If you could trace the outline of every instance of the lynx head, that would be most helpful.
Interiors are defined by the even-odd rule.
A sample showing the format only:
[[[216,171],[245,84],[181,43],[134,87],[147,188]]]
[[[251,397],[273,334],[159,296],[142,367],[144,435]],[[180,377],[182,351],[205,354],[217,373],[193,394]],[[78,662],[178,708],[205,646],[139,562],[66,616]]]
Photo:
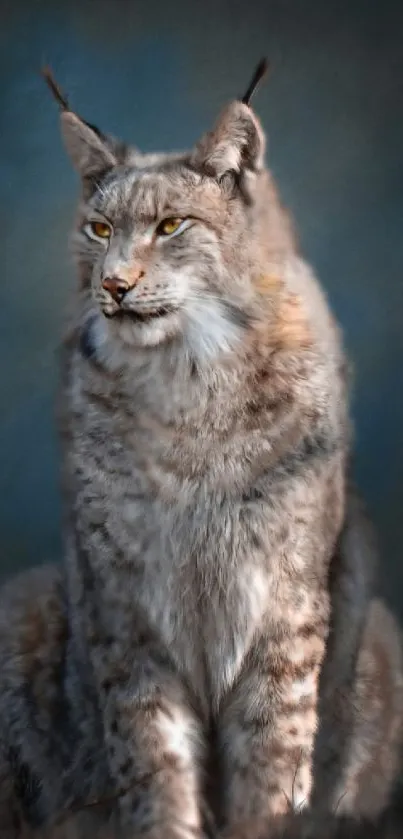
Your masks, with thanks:
[[[84,282],[91,289],[93,300],[104,330],[116,340],[135,346],[153,346],[171,340],[183,341],[193,357],[210,357],[229,350],[240,340],[253,315],[257,300],[254,280],[262,271],[262,253],[270,238],[268,211],[269,179],[264,166],[265,138],[258,119],[245,101],[234,101],[224,111],[213,130],[204,136],[190,153],[144,155],[105,136],[66,107],[61,110],[62,132],[67,151],[82,181],[82,198],[73,244]]]

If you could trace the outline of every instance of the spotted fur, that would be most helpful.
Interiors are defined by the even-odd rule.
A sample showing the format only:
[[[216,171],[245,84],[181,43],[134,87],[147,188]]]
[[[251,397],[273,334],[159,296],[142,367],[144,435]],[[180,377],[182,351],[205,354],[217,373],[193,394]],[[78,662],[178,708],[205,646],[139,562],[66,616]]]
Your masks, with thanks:
[[[0,825],[2,839],[127,839],[134,834],[118,825],[114,792],[105,770],[101,733],[90,723],[88,706],[68,664],[70,641],[70,623],[66,604],[64,575],[57,566],[46,566],[23,574],[8,584],[0,594]],[[230,835],[235,839],[293,839],[385,839],[398,835],[398,816],[393,817],[388,806],[397,775],[402,702],[401,656],[399,632],[392,617],[380,602],[374,601],[365,622],[353,678],[354,712],[340,789],[331,806],[339,814],[332,827],[320,807],[307,811],[304,818],[289,818],[279,832],[272,820],[234,825]],[[178,754],[178,759],[187,762],[189,733],[182,720],[159,711],[156,720],[160,741]],[[217,839],[218,834],[212,810],[205,824],[206,839]],[[356,551],[359,538],[355,522],[343,539],[343,548],[350,546],[354,537]],[[355,820],[340,819],[344,810],[355,812]],[[223,792],[214,775],[211,779],[219,799]],[[374,818],[379,809],[386,813],[379,822]],[[206,810],[201,796],[197,801],[204,815]],[[141,784],[136,792],[145,794]],[[391,831],[396,819],[396,834]]]
[[[68,664],[86,711],[85,723],[74,721],[80,732],[101,737],[98,785],[111,784],[119,800],[121,826],[148,836],[194,839],[202,835],[201,795],[209,732],[214,731],[220,774],[221,824],[229,831],[253,818],[274,818],[307,805],[311,797],[313,749],[318,723],[318,687],[331,619],[329,572],[343,522],[349,433],[344,355],[338,330],[313,272],[297,253],[293,234],[264,161],[265,141],[261,126],[249,107],[237,101],[228,107],[215,127],[189,154],[148,156],[108,141],[68,110],[61,115],[67,149],[80,175],[83,189],[73,241],[80,281],[64,350],[60,421],[62,444],[66,550],[66,606],[69,628]],[[188,220],[181,234],[162,239],[157,225],[168,216]],[[87,235],[94,219],[111,227],[107,241]],[[110,293],[111,278],[129,286],[121,299]]]

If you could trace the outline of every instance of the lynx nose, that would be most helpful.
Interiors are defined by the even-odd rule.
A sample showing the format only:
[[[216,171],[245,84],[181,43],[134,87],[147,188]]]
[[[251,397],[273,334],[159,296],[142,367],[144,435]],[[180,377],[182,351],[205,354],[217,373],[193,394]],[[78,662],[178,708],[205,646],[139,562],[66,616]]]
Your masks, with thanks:
[[[102,282],[102,287],[109,292],[113,299],[119,305],[126,293],[130,290],[131,286],[127,281],[117,277],[106,277]]]

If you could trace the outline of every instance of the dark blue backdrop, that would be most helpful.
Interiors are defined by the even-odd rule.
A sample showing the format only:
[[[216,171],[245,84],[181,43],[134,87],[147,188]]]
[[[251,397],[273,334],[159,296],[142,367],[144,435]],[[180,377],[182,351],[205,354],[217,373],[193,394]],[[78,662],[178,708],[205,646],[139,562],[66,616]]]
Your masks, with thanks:
[[[0,317],[0,506],[1,574],[8,574],[24,566],[60,556],[56,445],[53,427],[53,400],[56,375],[55,352],[62,327],[64,307],[73,281],[67,243],[76,193],[76,182],[59,140],[56,109],[37,73],[41,64],[49,61],[75,107],[88,119],[146,149],[186,147],[213,121],[223,104],[242,90],[258,58],[267,53],[275,65],[271,81],[260,92],[255,104],[269,134],[269,158],[286,201],[296,216],[306,256],[314,263],[343,327],[355,368],[356,472],[381,536],[383,577],[390,595],[403,614],[403,373],[403,190],[403,4],[399,2],[297,0],[152,2],[121,0],[60,2],[0,2],[0,222],[1,250]]]

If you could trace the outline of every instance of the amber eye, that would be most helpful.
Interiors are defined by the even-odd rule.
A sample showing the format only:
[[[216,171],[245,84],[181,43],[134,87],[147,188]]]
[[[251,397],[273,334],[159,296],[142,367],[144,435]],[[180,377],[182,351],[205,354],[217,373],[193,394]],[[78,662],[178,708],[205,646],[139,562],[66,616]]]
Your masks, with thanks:
[[[93,235],[98,238],[105,239],[110,238],[111,234],[111,230],[110,226],[106,223],[101,221],[94,221],[89,223],[88,227]]]
[[[178,231],[185,219],[173,217],[170,217],[160,222],[156,229],[157,235],[162,236],[169,236]]]

